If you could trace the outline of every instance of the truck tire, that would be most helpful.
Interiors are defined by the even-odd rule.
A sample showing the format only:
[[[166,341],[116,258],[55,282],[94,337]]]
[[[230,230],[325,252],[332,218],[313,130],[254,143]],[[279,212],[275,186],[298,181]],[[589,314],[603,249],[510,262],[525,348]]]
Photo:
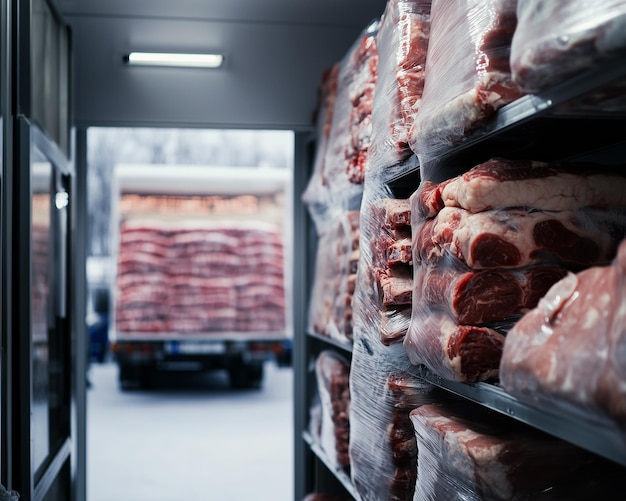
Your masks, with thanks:
[[[239,364],[235,364],[228,369],[231,387],[234,389],[245,389],[260,388],[263,377],[263,363],[243,363]]]
[[[124,391],[135,389],[147,389],[151,387],[152,379],[152,371],[150,367],[140,367],[129,364],[119,364],[119,382],[120,388]]]

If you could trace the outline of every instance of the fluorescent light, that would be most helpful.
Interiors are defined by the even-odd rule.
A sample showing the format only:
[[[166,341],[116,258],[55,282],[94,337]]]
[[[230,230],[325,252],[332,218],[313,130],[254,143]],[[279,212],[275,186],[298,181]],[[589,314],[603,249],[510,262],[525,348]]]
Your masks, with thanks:
[[[220,54],[179,53],[159,53],[137,52],[130,52],[124,59],[128,64],[137,65],[160,66],[194,67],[213,68],[218,68],[223,64],[224,56]]]

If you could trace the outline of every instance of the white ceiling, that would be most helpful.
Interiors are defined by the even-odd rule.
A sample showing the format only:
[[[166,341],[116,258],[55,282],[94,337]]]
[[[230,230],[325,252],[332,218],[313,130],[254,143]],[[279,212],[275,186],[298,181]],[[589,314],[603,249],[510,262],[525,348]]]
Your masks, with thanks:
[[[77,125],[170,126],[309,130],[322,72],[344,56],[361,31],[384,11],[386,0],[55,0],[55,4],[72,31],[74,54],[74,114]],[[226,67],[216,70],[127,67],[122,57],[131,50],[194,51],[218,50],[226,55]]]

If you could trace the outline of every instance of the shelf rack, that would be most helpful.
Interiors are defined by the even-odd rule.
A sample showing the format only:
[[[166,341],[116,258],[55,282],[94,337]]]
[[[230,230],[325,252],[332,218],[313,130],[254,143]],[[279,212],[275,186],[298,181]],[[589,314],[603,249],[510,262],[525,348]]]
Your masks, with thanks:
[[[422,167],[415,155],[386,170],[383,181],[397,198],[408,198],[423,179],[439,182],[460,174],[472,166],[496,156],[524,158],[547,161],[565,160],[578,161],[592,160],[610,165],[623,164],[626,152],[626,56],[620,56],[601,64],[544,92],[525,96],[499,110],[485,125],[462,142]],[[423,366],[415,366],[415,374],[422,379],[450,393],[581,447],[626,467],[626,445],[623,434],[615,424],[602,417],[587,415],[579,411],[556,413],[524,403],[508,394],[495,383],[465,383],[446,380],[435,375]],[[300,438],[314,455],[325,464],[328,470],[355,500],[359,498],[346,471],[338,471],[328,461],[324,453],[305,431]],[[604,89],[625,96],[619,107],[598,111],[585,104],[586,96],[596,96]],[[308,331],[304,345],[304,350],[312,341],[325,343],[351,352],[351,345]]]

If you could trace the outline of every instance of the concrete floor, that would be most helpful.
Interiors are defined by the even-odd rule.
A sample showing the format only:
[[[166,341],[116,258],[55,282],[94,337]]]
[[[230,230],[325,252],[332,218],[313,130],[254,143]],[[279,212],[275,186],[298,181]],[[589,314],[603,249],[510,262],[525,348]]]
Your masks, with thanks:
[[[263,388],[255,390],[233,391],[228,387],[226,375],[218,372],[197,376],[173,374],[158,379],[154,389],[146,390],[120,391],[117,380],[117,365],[109,363],[91,365],[89,376],[92,386],[88,391],[87,418],[87,501],[241,501],[251,499],[258,501],[289,501],[293,499],[293,372],[291,368],[278,368],[272,363],[266,364]]]

